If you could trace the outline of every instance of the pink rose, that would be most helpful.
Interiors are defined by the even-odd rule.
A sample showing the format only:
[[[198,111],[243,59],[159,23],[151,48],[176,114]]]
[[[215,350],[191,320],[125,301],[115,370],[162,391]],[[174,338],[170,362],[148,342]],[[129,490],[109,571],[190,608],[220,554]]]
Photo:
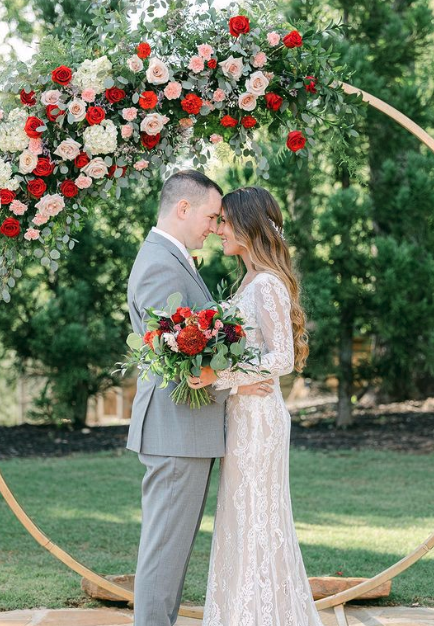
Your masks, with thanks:
[[[142,70],[143,70],[143,61],[136,55],[134,55],[128,59],[127,63],[129,68],[132,72],[137,73]]]
[[[122,138],[127,139],[131,137],[133,133],[133,128],[130,124],[126,124],[122,126],[121,127],[121,134]]]
[[[233,78],[236,82],[241,77],[243,69],[243,60],[241,57],[235,58],[232,55],[225,60],[219,63],[222,69],[223,74],[229,78]]]
[[[149,161],[143,159],[134,164],[134,169],[135,169],[140,172],[141,171],[144,169],[148,168],[149,164]]]
[[[223,89],[219,88],[217,89],[216,89],[213,95],[213,98],[214,102],[221,102],[226,99],[226,94]]]
[[[181,83],[177,82],[169,82],[165,88],[164,90],[164,94],[166,98],[170,100],[179,98],[181,94],[182,88],[182,87]]]
[[[254,72],[246,82],[246,91],[256,96],[260,96],[265,94],[265,91],[269,84],[269,81],[261,71],[256,71],[258,72]]]
[[[80,189],[84,189],[89,188],[92,184],[92,178],[87,176],[83,174],[80,174],[75,181],[76,186]]]
[[[49,216],[42,215],[41,213],[37,213],[33,219],[32,218],[32,223],[33,221],[35,225],[39,226],[44,224],[49,220]]]
[[[264,75],[269,82],[271,82],[275,76],[273,72],[264,72]]]
[[[13,200],[10,205],[9,208],[15,215],[22,215],[27,211],[28,207],[28,206],[17,200]]]
[[[249,111],[253,111],[256,107],[257,101],[257,97],[254,95],[250,93],[242,93],[244,94],[240,94],[238,102],[239,106],[242,110]]]
[[[215,329],[218,330],[222,329],[224,325],[222,321],[218,319],[215,323],[214,326]]]
[[[42,93],[41,96],[41,101],[45,106],[52,105],[57,105],[61,97],[61,92],[58,90],[49,90],[47,91]]]
[[[64,209],[65,205],[64,199],[61,195],[57,194],[52,195],[48,194],[43,196],[35,206],[39,211],[39,213],[45,217],[54,217]]]
[[[28,228],[25,234],[24,233],[24,238],[29,241],[32,240],[36,240],[39,238],[40,232],[39,230],[32,228]]]
[[[267,34],[267,40],[271,47],[272,45],[273,47],[279,44],[280,40],[280,35],[274,31]]]
[[[30,138],[29,143],[28,149],[33,155],[38,155],[42,154],[43,150],[43,146],[42,139],[40,138]]]
[[[200,73],[204,68],[204,60],[202,57],[198,56],[193,56],[190,61],[188,68],[189,69],[195,73]]]
[[[177,332],[179,332],[181,329],[182,328],[181,325],[178,324],[174,326],[174,330]]]
[[[223,137],[220,135],[216,134],[212,134],[210,137],[210,139],[211,143],[215,144],[219,143],[223,141]]]
[[[168,116],[163,116],[157,113],[153,113],[147,115],[142,121],[139,129],[149,135],[156,135],[160,133],[163,127],[169,120]]]
[[[253,62],[252,63],[253,67],[259,68],[263,67],[266,63],[267,61],[267,57],[265,53],[264,52],[260,52],[255,55]]]
[[[168,82],[169,78],[169,71],[167,66],[159,59],[154,57],[149,60],[149,66],[146,72],[146,77],[148,82],[152,84],[163,84]]]
[[[81,96],[82,100],[89,103],[94,102],[96,95],[96,91],[92,88],[87,88],[82,91]]]
[[[193,126],[194,122],[189,118],[181,118],[179,121],[179,126],[180,126],[185,129],[191,128]]]
[[[214,52],[213,48],[210,45],[206,44],[202,44],[197,46],[197,49],[200,57],[201,57],[206,61],[210,60],[212,55]]]
[[[137,116],[137,108],[133,107],[129,107],[131,108],[124,108],[122,111],[122,116],[124,120],[130,122],[134,120]]]

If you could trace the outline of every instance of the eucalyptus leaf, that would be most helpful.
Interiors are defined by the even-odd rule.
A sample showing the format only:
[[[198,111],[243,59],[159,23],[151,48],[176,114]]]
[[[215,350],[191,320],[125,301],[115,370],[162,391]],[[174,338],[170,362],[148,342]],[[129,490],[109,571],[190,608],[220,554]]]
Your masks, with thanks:
[[[177,308],[181,306],[182,300],[182,294],[179,292],[175,292],[177,293],[172,294],[168,297],[167,302],[169,310],[170,315],[171,315],[175,312]]]
[[[130,333],[127,338],[126,342],[129,347],[133,350],[138,350],[142,347],[143,343],[143,340],[141,336],[135,333]]]

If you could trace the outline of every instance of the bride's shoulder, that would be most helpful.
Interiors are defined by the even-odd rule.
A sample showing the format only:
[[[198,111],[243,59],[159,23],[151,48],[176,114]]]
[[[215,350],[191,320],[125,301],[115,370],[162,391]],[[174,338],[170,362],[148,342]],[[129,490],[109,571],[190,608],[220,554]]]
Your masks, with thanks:
[[[269,294],[272,292],[276,293],[280,299],[289,299],[289,296],[286,284],[284,282],[280,277],[275,274],[271,272],[260,272],[257,276],[255,281],[259,290],[264,294]]]

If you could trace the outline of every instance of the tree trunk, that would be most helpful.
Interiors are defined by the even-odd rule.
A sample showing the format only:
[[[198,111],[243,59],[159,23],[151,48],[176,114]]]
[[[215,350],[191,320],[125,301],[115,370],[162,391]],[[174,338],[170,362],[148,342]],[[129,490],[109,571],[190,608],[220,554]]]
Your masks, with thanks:
[[[337,427],[345,427],[353,424],[352,405],[351,400],[353,393],[353,373],[352,366],[353,344],[353,331],[352,324],[348,323],[342,323],[339,351],[339,382],[337,418],[336,423]]]
[[[86,425],[86,420],[88,403],[89,395],[89,390],[86,383],[84,381],[75,385],[75,393],[74,395],[75,399],[72,403],[72,411],[73,423],[72,425],[75,430],[82,428]]]

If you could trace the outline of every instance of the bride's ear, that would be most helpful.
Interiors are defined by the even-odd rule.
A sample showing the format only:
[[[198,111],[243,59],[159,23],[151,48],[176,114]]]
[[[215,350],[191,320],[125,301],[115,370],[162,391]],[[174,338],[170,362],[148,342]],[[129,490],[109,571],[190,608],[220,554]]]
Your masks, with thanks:
[[[191,207],[190,203],[186,200],[180,200],[177,204],[177,215],[179,219],[184,220],[188,217],[188,214],[191,209]]]

